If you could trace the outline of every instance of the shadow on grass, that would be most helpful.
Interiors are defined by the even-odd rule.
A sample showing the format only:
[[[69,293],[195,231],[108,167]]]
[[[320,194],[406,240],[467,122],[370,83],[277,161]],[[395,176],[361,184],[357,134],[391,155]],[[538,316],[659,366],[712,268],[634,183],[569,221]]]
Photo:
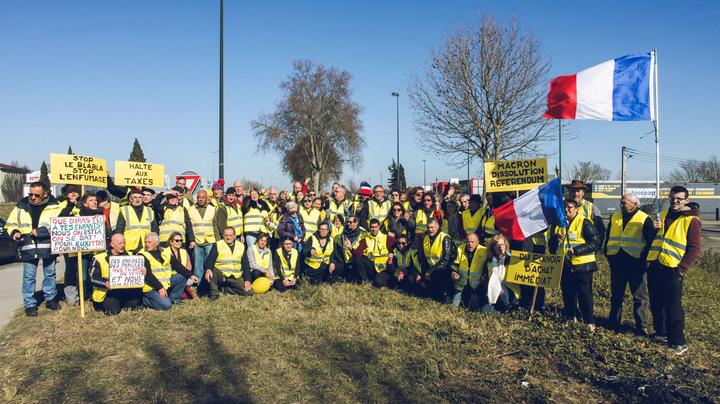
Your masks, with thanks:
[[[147,392],[146,397],[157,402],[177,402],[181,399],[192,402],[235,403],[253,402],[243,365],[248,363],[248,359],[228,351],[218,339],[215,329],[211,326],[204,332],[202,340],[205,344],[201,350],[202,354],[178,354],[169,350],[167,345],[157,341],[148,342],[143,348],[154,363],[150,365],[154,371],[152,377],[134,381]]]

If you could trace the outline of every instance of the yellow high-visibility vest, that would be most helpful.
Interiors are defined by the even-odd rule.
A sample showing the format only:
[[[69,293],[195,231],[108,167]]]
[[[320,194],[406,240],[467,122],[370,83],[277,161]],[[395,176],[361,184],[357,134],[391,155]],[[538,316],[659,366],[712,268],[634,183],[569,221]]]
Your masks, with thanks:
[[[462,212],[462,221],[464,230],[466,234],[475,233],[480,225],[483,215],[482,209],[478,209],[473,215],[468,208]]]
[[[169,249],[162,249],[160,250],[162,261],[157,260],[152,254],[144,249],[142,249],[138,254],[147,258],[150,263],[150,268],[147,268],[158,280],[166,290],[170,287],[170,279],[173,273],[170,262],[171,256]],[[143,293],[145,293],[153,290],[153,288],[146,284],[143,288]]]
[[[399,248],[395,247],[393,251],[394,251],[394,259],[396,263],[396,267],[395,276],[398,276],[399,272],[403,271],[410,267],[414,267],[419,273],[421,270],[420,265],[417,258],[417,251],[414,249],[409,249],[403,253]]]
[[[368,232],[365,236],[366,247],[362,254],[374,263],[375,270],[379,273],[383,271],[387,268],[387,261],[389,252],[387,248],[387,237],[383,232],[380,232],[375,236]]]
[[[320,212],[313,208],[308,212],[304,207],[298,210],[301,216],[302,216],[305,228],[305,233],[304,240],[307,240],[317,231],[320,220]]]
[[[279,258],[281,271],[284,278],[291,281],[295,279],[296,266],[298,255],[298,251],[293,247],[290,254],[291,255],[290,262],[287,262],[283,254],[284,254],[282,247],[275,250]]]
[[[112,201],[110,201],[110,211],[108,217],[110,225],[111,230],[115,230],[120,213],[120,211],[121,207],[119,203]]]
[[[466,243],[463,243],[458,247],[456,259],[453,268],[459,273],[460,278],[454,282],[456,291],[461,292],[468,284],[471,288],[475,289],[479,286],[483,268],[487,257],[487,249],[483,246],[479,244],[473,254],[472,262],[470,263],[465,255]]]
[[[226,225],[235,229],[236,236],[242,235],[244,228],[242,211],[239,206],[237,210],[231,206],[226,204],[222,204],[227,214]]]
[[[306,257],[304,261],[306,265],[314,269],[318,269],[322,264],[330,264],[330,259],[334,250],[334,244],[332,240],[328,238],[324,249],[321,247],[319,239],[314,234],[311,237],[312,242],[312,246],[319,255],[315,256],[309,255],[311,256]]]
[[[216,242],[213,226],[213,222],[216,212],[216,208],[210,204],[206,205],[204,215],[201,216],[197,205],[192,205],[188,212],[191,221],[195,238],[195,242],[200,245],[204,245],[211,244]]]
[[[665,225],[665,221],[668,211],[666,210],[661,213],[660,219],[664,227],[658,231],[649,251],[647,261],[659,261],[659,263],[667,267],[674,268],[678,267],[685,253],[687,242],[687,235],[692,221],[699,218],[693,216],[683,215],[679,216],[666,230]]]
[[[565,239],[562,243],[562,251],[567,257],[567,254],[570,249],[587,243],[587,241],[583,238],[582,231],[583,222],[588,219],[578,214],[572,221],[569,226],[567,233],[564,227],[556,226],[555,229],[555,234],[566,236]],[[571,259],[572,265],[579,265],[594,262],[596,261],[595,252],[587,255],[573,255]]]
[[[185,209],[179,206],[173,209],[166,208],[163,214],[163,219],[160,225],[160,231],[159,238],[161,242],[167,242],[172,232],[178,232],[184,235],[185,233]]]
[[[386,219],[390,212],[391,202],[388,200],[383,201],[381,204],[377,203],[374,199],[368,200],[368,224],[370,219],[375,218],[382,224]]]
[[[244,217],[244,233],[267,233],[267,229],[264,223],[265,217],[267,217],[268,213],[266,210],[261,210],[255,207],[251,207],[246,213]]]
[[[590,222],[594,224],[594,217],[593,213],[594,207],[593,203],[587,200],[583,199],[578,209],[578,214],[579,214],[590,220]]]
[[[270,270],[270,257],[272,253],[268,247],[266,254],[262,255],[259,248],[256,243],[250,247],[252,251],[255,262],[257,264],[266,270]]]
[[[330,222],[334,221],[336,216],[339,214],[346,217],[345,210],[349,203],[350,202],[346,199],[340,202],[337,202],[333,199],[331,199],[329,205],[327,212],[327,216]]]
[[[415,232],[416,235],[420,234],[424,234],[427,230],[428,218],[423,209],[420,209],[415,212],[415,225],[416,223]]]
[[[229,245],[223,240],[215,242],[218,254],[217,259],[215,264],[215,268],[221,271],[224,276],[238,279],[242,278],[242,258],[245,251],[245,245],[239,242],[235,242],[233,250],[231,250]]]
[[[611,216],[610,223],[610,233],[607,242],[607,256],[616,255],[621,249],[634,258],[640,258],[642,251],[647,245],[643,238],[643,227],[648,215],[643,212],[638,210],[623,228],[623,217],[622,212],[618,211]]]
[[[142,208],[142,215],[139,219],[132,205],[124,205],[121,211],[125,221],[124,238],[125,236],[125,247],[127,251],[134,251],[143,246],[145,234],[152,232],[152,223],[154,220],[154,213],[151,208],[144,206]]]
[[[442,248],[443,241],[445,237],[450,237],[445,233],[441,231],[435,238],[434,242],[430,245],[430,234],[426,235],[423,240],[423,247],[426,259],[429,265],[432,266],[436,264],[441,259],[442,255]]]

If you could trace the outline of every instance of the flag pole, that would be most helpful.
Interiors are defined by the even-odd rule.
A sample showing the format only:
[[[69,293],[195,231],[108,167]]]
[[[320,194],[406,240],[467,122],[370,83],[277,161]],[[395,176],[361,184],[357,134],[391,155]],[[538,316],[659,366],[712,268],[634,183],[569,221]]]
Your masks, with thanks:
[[[558,138],[559,144],[559,154],[558,173],[559,174],[561,189],[562,187],[562,120],[558,118],[559,140]]]
[[[656,200],[657,212],[656,216],[659,221],[660,215],[660,152],[659,137],[660,133],[659,120],[659,106],[658,83],[657,53],[657,49],[653,49],[651,53],[653,64],[652,66],[654,79],[652,84],[654,89],[653,99],[654,107],[654,126],[656,149]]]

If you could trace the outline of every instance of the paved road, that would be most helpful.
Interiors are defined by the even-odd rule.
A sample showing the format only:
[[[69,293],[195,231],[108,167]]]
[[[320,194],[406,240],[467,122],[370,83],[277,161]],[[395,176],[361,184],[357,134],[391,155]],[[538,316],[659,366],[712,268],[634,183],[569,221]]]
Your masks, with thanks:
[[[22,277],[22,263],[13,263],[0,266],[0,328],[8,323],[18,309],[22,308],[22,297],[21,293]],[[64,261],[61,257],[57,262],[56,266],[57,278],[61,278],[64,274]],[[42,268],[39,268],[37,276],[36,289],[41,289],[41,284],[43,277],[42,272]]]

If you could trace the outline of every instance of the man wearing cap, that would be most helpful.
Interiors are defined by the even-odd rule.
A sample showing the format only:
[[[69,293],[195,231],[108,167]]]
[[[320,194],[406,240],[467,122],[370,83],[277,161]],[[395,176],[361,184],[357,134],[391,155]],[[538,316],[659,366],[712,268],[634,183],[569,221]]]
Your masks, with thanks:
[[[628,193],[623,196],[620,202],[620,210],[614,213],[609,222],[605,239],[604,251],[611,268],[611,305],[609,318],[612,328],[618,330],[621,324],[622,308],[626,286],[629,284],[633,300],[633,311],[637,333],[641,335],[647,335],[647,324],[648,294],[646,280],[645,261],[656,232],[651,218],[639,209],[639,199],[636,195]]]
[[[143,192],[138,188],[132,188],[129,195],[129,204],[121,207],[120,213],[114,233],[119,234],[123,234],[125,238],[125,250],[132,253],[137,253],[143,246],[144,237],[148,233],[153,232],[158,233],[159,227],[157,223],[156,216],[152,209],[143,204]]]
[[[570,191],[572,197],[578,204],[578,213],[589,219],[592,224],[593,222],[599,236],[604,237],[605,233],[605,227],[599,209],[591,202],[583,198],[588,189],[587,185],[582,180],[572,180],[570,185],[566,186]]]
[[[194,247],[194,234],[192,228],[192,222],[186,209],[180,205],[178,191],[172,190],[166,193],[164,198],[166,203],[157,205],[156,213],[162,218],[159,228],[160,230],[159,235],[161,243],[167,244],[171,233],[178,232],[185,235],[184,238],[188,244],[188,248],[191,249]]]
[[[221,235],[226,227],[234,227],[237,240],[244,244],[243,229],[243,220],[242,207],[237,198],[237,187],[230,187],[226,190],[225,195],[217,209],[213,224],[217,235]]]
[[[156,194],[154,190],[152,188],[144,187],[143,187],[141,191],[142,191],[142,200],[144,205],[153,208],[153,203],[155,199]]]

